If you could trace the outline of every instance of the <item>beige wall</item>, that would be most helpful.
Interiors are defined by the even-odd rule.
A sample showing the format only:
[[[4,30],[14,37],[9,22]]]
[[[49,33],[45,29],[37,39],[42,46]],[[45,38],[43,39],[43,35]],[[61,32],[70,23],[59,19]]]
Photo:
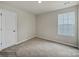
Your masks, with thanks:
[[[75,35],[75,37],[70,37],[62,36],[57,34],[57,25],[58,27],[57,23],[58,17],[57,16],[58,14],[70,11],[76,11],[74,12],[78,11],[76,9],[78,8],[74,7],[68,8],[54,11],[46,13],[45,13],[38,15],[35,17],[35,15],[33,14],[20,9],[15,8],[15,7],[2,4],[0,4],[0,8],[2,8],[6,9],[11,10],[17,13],[17,28],[18,34],[17,32],[18,37],[17,41],[19,42],[30,39],[31,38],[36,36],[37,34],[37,37],[43,38],[48,40],[55,41],[62,43],[71,45],[76,46],[77,39]]]
[[[77,10],[76,6],[74,7],[72,7],[63,9],[50,12],[41,14],[36,16],[38,17],[36,18],[37,20],[37,36],[41,38],[47,39],[48,40],[55,41],[66,44],[74,46],[78,45],[76,44],[77,40],[77,37],[76,36],[72,37],[65,36],[59,35],[57,33],[58,23],[57,25],[58,19],[58,14],[66,12],[75,11],[76,13]],[[78,14],[76,14],[76,15],[77,15]],[[77,19],[76,18],[76,20],[77,20]]]
[[[19,42],[30,39],[31,38],[35,37],[36,32],[35,29],[35,24],[36,18],[35,20],[35,15],[20,9],[18,9],[12,6],[3,4],[0,4],[0,8],[1,8],[13,11],[17,13],[17,39],[18,37],[17,41]]]
[[[77,29],[78,33],[77,31],[77,37],[78,49],[79,47],[79,7],[78,5],[77,12],[78,12],[77,15],[78,16],[77,19],[78,19],[77,22],[78,25],[76,26],[78,27]]]

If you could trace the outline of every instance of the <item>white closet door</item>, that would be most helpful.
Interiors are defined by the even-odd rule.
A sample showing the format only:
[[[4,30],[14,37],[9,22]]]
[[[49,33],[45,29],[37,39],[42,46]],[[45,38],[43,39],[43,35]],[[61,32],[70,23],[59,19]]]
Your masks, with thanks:
[[[1,9],[0,12],[0,49],[2,44],[1,39],[1,29],[2,31],[1,24]]]
[[[15,44],[17,40],[17,30],[16,25],[17,27],[16,20],[16,13],[15,13],[11,11],[3,10],[2,15],[2,24],[3,32],[2,30],[3,36],[2,34],[3,40],[2,39],[3,47],[3,48],[11,46]]]

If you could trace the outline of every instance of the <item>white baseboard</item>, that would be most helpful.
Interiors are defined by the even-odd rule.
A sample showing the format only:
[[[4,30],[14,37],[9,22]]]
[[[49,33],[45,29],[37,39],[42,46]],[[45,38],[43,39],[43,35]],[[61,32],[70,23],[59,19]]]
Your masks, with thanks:
[[[54,38],[49,38],[44,36],[38,35],[36,36],[39,38],[40,38],[51,41],[56,42],[67,45],[75,47],[78,47],[76,45],[63,42],[62,41],[52,40]]]
[[[47,40],[58,42],[58,41],[54,40],[51,40],[51,38],[44,37],[39,35],[34,35],[32,36],[31,36],[21,41],[15,43],[13,46],[21,43],[26,41],[35,37],[41,38]],[[60,43],[73,46],[73,45],[66,43],[59,42]],[[1,48],[0,51],[4,49],[6,48]],[[75,45],[75,47],[76,47],[76,46]],[[8,47],[7,46],[7,48],[8,48]]]
[[[37,36],[34,35],[32,36],[31,36],[21,41],[17,42],[13,45],[12,46],[20,44],[21,43],[33,38]],[[2,51],[2,50],[6,48],[3,48],[1,48],[0,51]],[[10,45],[9,48],[10,47],[11,47]],[[7,48],[8,48],[7,46],[6,49]]]
[[[35,35],[33,36],[31,36],[23,40],[16,43],[15,45],[19,44],[26,41],[35,37],[37,37]]]

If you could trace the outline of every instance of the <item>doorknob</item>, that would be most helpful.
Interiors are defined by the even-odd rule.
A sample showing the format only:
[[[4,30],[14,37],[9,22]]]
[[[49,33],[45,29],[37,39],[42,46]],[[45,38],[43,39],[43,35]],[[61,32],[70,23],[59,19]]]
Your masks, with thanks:
[[[15,32],[15,30],[12,31]]]

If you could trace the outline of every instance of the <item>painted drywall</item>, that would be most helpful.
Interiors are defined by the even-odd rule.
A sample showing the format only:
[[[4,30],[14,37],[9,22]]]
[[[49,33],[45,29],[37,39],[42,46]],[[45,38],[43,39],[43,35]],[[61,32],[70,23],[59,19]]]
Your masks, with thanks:
[[[21,42],[32,38],[37,36],[37,37],[49,40],[54,41],[56,41],[62,43],[71,45],[76,46],[76,41],[77,43],[76,38],[77,37],[72,37],[62,36],[57,34],[57,28],[58,24],[57,26],[58,17],[57,16],[58,14],[70,11],[75,11],[75,13],[77,8],[75,7],[67,8],[59,10],[46,13],[38,15],[35,17],[35,15],[29,12],[27,12],[24,10],[18,9],[12,6],[3,4],[0,4],[0,8],[7,9],[7,10],[11,10],[17,13],[17,42]]]
[[[77,6],[77,13],[78,11],[77,16],[77,20],[78,18],[77,22],[78,26],[77,24],[77,32],[78,30],[77,35],[77,39],[78,47],[79,49],[79,6]]]
[[[24,10],[18,9],[15,7],[8,5],[4,4],[0,4],[0,8],[6,9],[11,11],[16,12],[17,16],[17,42],[21,42],[32,38],[35,37],[36,32],[35,31],[35,24],[36,18],[35,20],[35,15]]]
[[[77,12],[76,11],[77,11],[77,9],[75,5],[74,7],[66,8],[65,9],[57,10],[56,11],[52,11],[53,12],[43,13],[43,14],[37,15],[37,17],[36,18],[37,20],[36,21],[37,23],[36,24],[37,24],[36,30],[37,29],[37,37],[39,37],[39,38],[47,39],[48,40],[59,42],[64,44],[68,44],[68,45],[76,46],[77,44],[76,42],[77,42],[77,38],[76,35],[74,37],[64,36],[63,35],[59,35],[57,34],[58,31],[57,29],[58,29],[58,24],[57,23],[58,23],[58,14],[64,13],[64,12],[71,12],[71,11],[75,11],[76,16],[77,15]],[[77,17],[76,18],[77,18]],[[77,19],[76,19],[77,20]],[[76,33],[76,32],[75,33]]]

